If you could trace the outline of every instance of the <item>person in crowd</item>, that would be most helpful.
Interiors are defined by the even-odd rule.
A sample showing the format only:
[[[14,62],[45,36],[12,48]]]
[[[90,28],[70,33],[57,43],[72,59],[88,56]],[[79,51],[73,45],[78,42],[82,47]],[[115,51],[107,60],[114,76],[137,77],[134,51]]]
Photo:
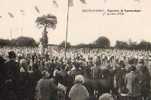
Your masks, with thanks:
[[[42,73],[43,77],[38,81],[36,88],[36,99],[39,100],[57,100],[57,91],[61,90],[59,89],[57,84],[56,84],[54,79],[49,77],[51,76],[50,75],[48,71],[43,71]]]
[[[83,85],[84,81],[84,77],[82,75],[78,75],[76,76],[75,77],[75,84],[74,84],[69,92],[69,98],[72,100],[88,100],[89,96],[89,93],[85,86]]]
[[[136,67],[132,65],[130,68],[129,72],[130,70],[130,72],[127,73],[125,78],[126,82],[126,87],[128,91],[128,95],[131,96],[136,97],[140,96],[141,92],[140,85],[139,87],[140,78],[139,80],[139,75],[137,74]]]
[[[5,87],[5,91],[6,89],[5,93],[6,91],[4,98],[5,96],[5,100],[17,100],[17,95],[16,90],[17,92],[17,86],[19,74],[19,65],[16,61],[16,55],[14,51],[10,51],[9,53],[8,51],[8,56],[9,60],[5,63],[5,70],[6,74]]]
[[[122,60],[116,65],[116,69],[114,71],[114,80],[115,84],[114,82],[114,88],[118,91],[113,91],[117,94],[121,94],[120,93],[126,92],[125,89],[126,88],[125,85],[125,78],[126,72],[125,65],[123,60]]]
[[[141,97],[142,95],[145,100],[149,95],[150,93],[150,81],[151,79],[148,68],[146,66],[144,63],[144,60],[142,59],[140,59],[137,66],[137,70],[139,75],[139,79],[140,79],[139,85],[141,88]]]
[[[18,100],[22,100],[20,99],[25,100],[30,100],[31,91],[31,87],[32,89],[30,82],[31,84],[31,80],[28,72],[28,65],[26,60],[25,59],[21,59],[20,64],[20,71],[18,79],[17,89],[16,93],[17,91]]]
[[[42,74],[40,70],[39,71],[39,67],[38,62],[36,63],[34,63],[32,67],[33,67],[33,73],[29,74],[30,78],[31,86],[31,92],[30,90],[31,94],[31,98],[30,96],[31,100],[34,100],[35,94],[35,89],[38,81],[42,78]]]
[[[99,100],[114,100],[113,96],[112,95],[108,93],[106,93],[102,94],[99,98]]]
[[[64,56],[64,52],[63,48],[62,48],[54,53],[50,52],[46,53],[46,55],[42,55],[38,52],[38,48],[13,47],[12,48],[6,47],[2,47],[4,48],[0,48],[0,55],[3,57],[0,57],[0,99],[7,100],[12,100],[23,99],[25,98],[30,100],[34,100],[34,96],[38,93],[42,93],[43,94],[37,95],[37,99],[45,99],[49,98],[49,100],[54,100],[59,99],[63,100],[64,96],[68,97],[70,93],[70,99],[77,99],[73,97],[77,95],[76,89],[83,91],[86,95],[78,94],[80,99],[81,100],[80,96],[82,95],[83,98],[87,97],[91,97],[98,98],[103,93],[115,92],[110,88],[114,83],[115,91],[118,92],[116,95],[124,92],[124,94],[128,93],[128,96],[136,97],[143,96],[145,99],[150,96],[150,74],[147,68],[150,68],[148,56],[151,52],[150,51],[122,50],[112,49],[114,50],[108,49],[86,49],[88,48],[76,49],[72,48],[67,51],[67,56],[65,60]],[[82,81],[77,81],[76,80],[74,84],[75,76],[79,75],[83,75],[84,79],[84,85]],[[66,92],[59,92],[58,96],[59,87],[60,88],[65,91],[64,87],[66,87]],[[37,93],[35,93],[35,88],[37,89]],[[23,58],[26,62],[24,64]],[[114,81],[113,83],[112,77],[113,77]],[[27,96],[31,96],[28,99]],[[3,59],[5,57],[6,61]]]
[[[4,90],[5,88],[4,89],[5,79],[5,68],[4,63],[5,65],[5,60],[1,55],[0,58],[0,100],[3,100],[3,94],[4,96],[3,91],[6,91]]]

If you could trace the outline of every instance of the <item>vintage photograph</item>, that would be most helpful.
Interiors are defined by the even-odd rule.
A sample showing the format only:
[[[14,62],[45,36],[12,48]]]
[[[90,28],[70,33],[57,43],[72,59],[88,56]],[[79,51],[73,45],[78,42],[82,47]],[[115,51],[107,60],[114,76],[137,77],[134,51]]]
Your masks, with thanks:
[[[150,11],[151,9],[151,1],[147,0],[0,0],[0,76],[0,100],[151,100],[151,19],[150,21],[151,15]]]

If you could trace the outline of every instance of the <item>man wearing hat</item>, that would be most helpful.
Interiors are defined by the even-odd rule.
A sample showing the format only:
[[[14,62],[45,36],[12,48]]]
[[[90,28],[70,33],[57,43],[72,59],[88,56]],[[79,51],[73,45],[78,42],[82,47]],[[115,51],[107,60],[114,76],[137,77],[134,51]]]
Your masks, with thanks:
[[[5,96],[4,95],[5,99],[6,100],[17,100],[17,93],[16,95],[17,84],[19,72],[19,66],[17,65],[19,65],[16,61],[16,55],[14,51],[10,51],[9,53],[8,51],[8,56],[9,60],[5,63],[5,70],[6,74],[5,87],[6,87]]]

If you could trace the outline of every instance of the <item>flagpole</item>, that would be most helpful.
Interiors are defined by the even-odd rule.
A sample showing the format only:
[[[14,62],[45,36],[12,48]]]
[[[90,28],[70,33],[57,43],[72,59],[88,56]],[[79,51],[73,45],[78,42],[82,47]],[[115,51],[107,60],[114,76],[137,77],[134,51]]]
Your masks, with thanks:
[[[68,27],[69,21],[69,11],[70,7],[69,4],[69,0],[66,1],[68,1],[67,4],[68,5],[67,12],[67,17],[66,28],[65,41],[65,61],[67,57],[66,58],[67,54],[66,56],[67,50],[67,46],[68,34],[68,29],[69,25]]]

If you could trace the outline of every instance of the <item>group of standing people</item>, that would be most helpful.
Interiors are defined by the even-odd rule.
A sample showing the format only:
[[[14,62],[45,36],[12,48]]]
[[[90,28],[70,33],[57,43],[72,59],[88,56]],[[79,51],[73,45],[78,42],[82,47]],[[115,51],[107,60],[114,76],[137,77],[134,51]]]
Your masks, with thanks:
[[[132,100],[147,100],[150,96],[150,76],[149,67],[145,59],[141,58],[137,59],[133,57],[129,57],[123,56],[123,58],[118,58],[113,55],[112,56],[106,55],[100,55],[100,54],[93,56],[86,56],[81,53],[80,52],[66,59],[65,61],[63,57],[54,57],[56,56],[51,57],[49,54],[41,55],[35,52],[32,52],[26,55],[23,53],[20,55],[16,54],[15,51],[9,51],[7,57],[0,56],[0,100],[99,100],[111,100],[115,99],[120,100],[122,96],[128,97],[132,97]],[[109,97],[111,99],[106,99]]]

